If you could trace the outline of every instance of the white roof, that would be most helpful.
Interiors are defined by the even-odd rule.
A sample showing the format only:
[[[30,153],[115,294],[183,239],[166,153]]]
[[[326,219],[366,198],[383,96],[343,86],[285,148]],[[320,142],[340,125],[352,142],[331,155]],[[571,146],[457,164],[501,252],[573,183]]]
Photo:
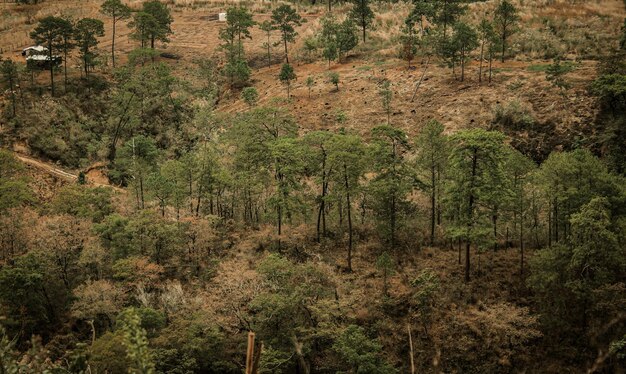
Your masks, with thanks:
[[[47,48],[42,46],[31,46],[26,48],[22,50],[24,51],[28,51],[33,50],[38,52],[42,52],[47,51]]]

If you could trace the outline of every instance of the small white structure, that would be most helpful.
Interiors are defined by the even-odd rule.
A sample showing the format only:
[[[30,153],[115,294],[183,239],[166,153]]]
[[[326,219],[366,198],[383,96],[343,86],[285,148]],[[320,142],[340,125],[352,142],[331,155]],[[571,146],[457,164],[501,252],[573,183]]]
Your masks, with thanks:
[[[22,50],[22,56],[27,57],[35,55],[42,55],[46,54],[48,50],[46,47],[40,46],[32,46],[26,48]]]
[[[227,20],[227,15],[224,11],[224,13],[219,13],[218,18],[219,21],[222,22],[226,22]]]

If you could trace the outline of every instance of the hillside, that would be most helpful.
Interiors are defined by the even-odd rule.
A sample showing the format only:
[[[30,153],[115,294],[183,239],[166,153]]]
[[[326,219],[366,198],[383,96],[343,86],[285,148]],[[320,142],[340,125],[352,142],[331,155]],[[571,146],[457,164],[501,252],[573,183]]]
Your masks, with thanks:
[[[0,3],[0,346],[0,371],[14,373],[363,373],[623,373],[626,361],[626,3],[618,0],[486,0],[303,2],[187,0],[27,0]],[[49,46],[58,62],[50,64],[45,51],[36,60],[20,55],[24,47]]]

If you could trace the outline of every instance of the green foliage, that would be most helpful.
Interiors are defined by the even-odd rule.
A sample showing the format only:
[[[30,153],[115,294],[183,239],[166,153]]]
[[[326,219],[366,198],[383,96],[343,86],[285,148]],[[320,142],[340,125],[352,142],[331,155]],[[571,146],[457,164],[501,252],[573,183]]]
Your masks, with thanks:
[[[243,7],[232,7],[227,10],[227,22],[225,27],[220,30],[219,37],[223,43],[219,46],[226,52],[227,62],[223,72],[229,77],[231,87],[242,87],[246,85],[249,79],[250,74],[250,70],[244,56],[243,44],[243,40],[247,39],[251,39],[250,28],[255,25],[251,14],[247,8]]]
[[[258,91],[253,87],[247,87],[242,90],[242,92],[241,96],[245,103],[251,108],[257,105],[258,100],[259,96]]]
[[[258,338],[262,340],[270,352],[274,352],[273,360],[286,359],[282,362],[284,370],[299,368],[306,371],[311,365],[307,362],[314,358],[320,346],[326,343],[333,331],[334,317],[337,312],[334,302],[329,301],[334,297],[334,287],[328,275],[320,268],[310,263],[304,264],[295,264],[280,256],[274,254],[265,258],[259,265],[257,270],[268,287],[256,296],[249,305],[254,317],[252,324]],[[278,330],[274,326],[282,326]],[[266,360],[264,366],[269,366]]]
[[[180,371],[186,372],[223,373],[239,373],[234,366],[226,357],[229,353],[226,338],[215,323],[213,316],[203,311],[189,312],[184,312],[171,316],[167,327],[159,331],[158,336],[153,340],[155,348],[154,354],[157,372],[176,373]]]
[[[147,177],[155,168],[158,155],[158,151],[152,139],[144,136],[136,136],[125,143],[121,149],[114,165],[114,169],[110,171],[110,178],[113,180],[122,184],[131,184],[136,191],[137,205],[140,207],[145,207],[145,191],[144,184]]]
[[[454,25],[462,15],[466,13],[467,7],[464,0],[442,0],[434,3],[434,13],[432,18],[435,24],[442,29],[442,32],[445,38],[448,27]],[[428,15],[428,11],[424,14]]]
[[[15,117],[17,110],[17,97],[16,92],[19,86],[19,78],[17,66],[10,58],[6,60],[0,60],[0,75],[2,79],[2,83],[4,88],[10,93],[11,101],[11,108],[12,110],[8,118]]]
[[[467,61],[471,56],[471,53],[479,46],[478,35],[472,27],[462,22],[459,22],[454,25],[454,35],[451,44],[457,48],[456,53],[458,56],[454,59],[460,62],[461,68],[461,81],[465,80],[464,79],[465,65]]]
[[[11,341],[7,335],[6,331],[4,327],[0,326],[0,372],[7,374],[16,374],[20,373],[20,368],[18,362],[18,356],[16,352],[15,353],[14,341]]]
[[[28,179],[22,175],[24,171],[23,167],[15,157],[8,151],[4,150],[0,150],[0,213],[8,209],[24,205],[35,202],[35,198],[30,187],[27,184]]]
[[[393,92],[391,88],[391,83],[388,79],[384,79],[380,85],[379,90],[379,94],[381,101],[382,106],[387,116],[387,125],[390,125],[390,118],[392,111],[392,106]]]
[[[504,62],[505,56],[507,49],[507,43],[511,35],[513,35],[517,30],[517,24],[520,19],[517,8],[508,0],[501,0],[496,9],[494,15],[494,23],[500,39],[501,55],[501,61]]]
[[[33,334],[46,332],[50,322],[54,321],[56,317],[50,303],[46,298],[47,293],[44,281],[43,267],[33,254],[15,258],[14,264],[0,269],[0,300],[3,306],[7,311],[7,320],[3,321],[3,325],[7,327],[12,334],[18,334],[27,339]]]
[[[250,77],[251,71],[246,60],[242,59],[236,59],[227,62],[223,69],[224,74],[229,78],[231,87],[237,88],[239,87],[243,87],[248,84]]]
[[[44,45],[48,50],[48,68],[50,72],[51,92],[53,97],[55,93],[54,80],[54,69],[53,56],[60,51],[63,44],[63,34],[67,24],[67,21],[62,18],[51,16],[49,16],[41,19],[35,29],[30,34],[31,39],[38,44]]]
[[[286,63],[289,63],[287,44],[295,42],[295,37],[299,34],[295,31],[295,27],[302,25],[306,20],[301,17],[294,8],[287,4],[283,4],[273,9],[271,17],[271,24],[274,29],[280,31],[281,39],[284,45]]]
[[[617,211],[622,205],[622,195],[623,191],[621,178],[617,178],[609,173],[605,164],[586,150],[576,150],[571,152],[553,152],[541,166],[538,173],[538,184],[543,191],[550,205],[549,209],[552,227],[549,239],[558,242],[563,240],[567,234],[565,228],[569,223],[572,215],[579,211],[582,206],[588,203],[595,197],[606,197]]]
[[[311,96],[311,90],[315,83],[314,77],[308,76],[306,80],[306,85],[308,89],[309,99]]]
[[[339,91],[339,87],[340,79],[339,73],[335,72],[329,72],[327,75],[329,83],[335,85],[336,91]]]
[[[553,63],[547,67],[546,72],[546,79],[554,86],[562,90],[567,90],[570,86],[565,79],[566,74],[573,70],[573,66],[566,64],[562,64],[560,59],[554,59]]]
[[[594,198],[586,204],[576,213],[571,216],[571,235],[565,245],[561,244],[541,250],[531,261],[532,273],[527,282],[534,291],[538,302],[543,311],[544,323],[558,336],[567,336],[568,339],[577,340],[581,334],[594,334],[612,319],[626,301],[623,292],[623,285],[618,285],[626,268],[626,263],[613,226],[608,198]],[[602,338],[620,338],[616,331]]]
[[[420,42],[420,38],[415,29],[412,21],[407,21],[403,26],[401,30],[400,43],[400,57],[408,61],[409,69],[411,66],[411,61],[414,60],[417,54]]]
[[[431,22],[436,14],[437,7],[437,3],[426,0],[413,0],[412,2],[413,8],[409,14],[406,21],[405,20],[405,25],[412,28],[415,23],[419,23],[422,35],[424,31],[423,18],[425,18]]]
[[[461,131],[451,136],[452,147],[449,162],[448,174],[450,181],[447,188],[447,193],[449,213],[453,218],[453,222],[450,226],[450,235],[456,239],[463,239],[466,243],[466,254],[465,279],[469,282],[470,274],[470,244],[474,244],[479,248],[484,248],[491,243],[492,235],[489,220],[493,215],[493,209],[500,205],[502,200],[508,192],[505,188],[505,175],[503,171],[503,166],[505,154],[504,137],[503,133],[487,131],[479,129]]]
[[[417,155],[416,164],[418,173],[422,178],[425,189],[430,195],[430,246],[434,245],[435,237],[435,226],[437,218],[441,211],[441,199],[449,150],[448,138],[444,135],[444,126],[436,120],[430,120],[424,127],[416,140]]]
[[[126,349],[126,356],[130,362],[129,373],[146,374],[150,374],[155,373],[155,369],[152,355],[148,346],[148,341],[146,332],[141,325],[142,321],[140,315],[137,310],[133,308],[129,308],[122,312],[118,318],[118,325],[120,330],[123,334],[123,344]]]
[[[322,54],[329,62],[336,59],[340,61],[344,58],[345,54],[354,48],[358,43],[358,38],[353,21],[349,18],[347,18],[342,22],[338,24],[333,16],[327,16],[322,19],[322,27],[318,36],[318,38],[323,46]]]
[[[339,355],[348,368],[350,373],[389,374],[397,372],[382,356],[382,346],[375,340],[367,336],[363,328],[355,325],[348,325],[337,338],[333,344],[333,348]]]
[[[131,367],[132,363],[127,356],[125,345],[125,337],[122,329],[111,332],[107,332],[96,340],[90,349],[90,353],[89,364],[93,370],[99,373],[109,372],[112,373],[128,373]]]
[[[165,4],[157,0],[152,0],[142,3],[142,10],[133,16],[133,20],[129,23],[129,27],[134,29],[132,36],[135,39],[140,41],[142,48],[146,47],[149,40],[151,49],[155,49],[155,42],[158,41],[165,43],[169,41],[168,36],[172,34],[171,25],[173,18],[169,10]]]
[[[357,25],[361,28],[363,41],[364,43],[366,40],[366,29],[370,27],[374,19],[374,14],[370,6],[370,0],[353,0],[354,4],[348,15],[353,21]]]
[[[112,198],[112,193],[111,189],[103,187],[91,188],[78,185],[71,185],[63,188],[58,192],[50,204],[50,208],[53,213],[60,214],[69,214],[78,217],[91,219],[94,222],[101,222],[107,216],[113,213]]]
[[[417,314],[425,330],[426,334],[428,334],[428,328],[431,323],[432,316],[435,306],[437,295],[440,289],[440,283],[439,278],[431,269],[423,269],[416,278],[411,281],[411,285],[416,289],[413,295],[413,299],[415,304]]]
[[[97,37],[101,37],[104,36],[104,24],[101,20],[90,18],[83,18],[76,23],[75,30],[75,38],[80,51],[84,69],[87,76],[91,67],[95,66],[97,53],[93,50],[97,48],[98,42]]]
[[[282,65],[281,70],[278,77],[281,82],[287,86],[287,97],[289,100],[290,96],[290,91],[291,81],[296,79],[297,77],[292,66],[290,64],[286,63]]]
[[[373,141],[370,151],[370,155],[372,163],[372,170],[377,174],[368,185],[368,191],[373,199],[373,209],[379,224],[380,231],[392,251],[397,243],[397,233],[404,223],[404,219],[411,208],[411,204],[407,198],[407,194],[411,191],[414,178],[412,171],[405,159],[405,154],[410,148],[406,134],[402,130],[389,126],[376,126],[372,131]]]
[[[502,127],[502,129],[510,129],[520,131],[526,131],[534,129],[537,124],[536,121],[528,107],[524,106],[518,101],[512,101],[504,105],[496,105],[494,112],[494,123]]]
[[[388,291],[388,278],[394,274],[395,270],[395,261],[386,250],[376,260],[375,265],[377,269],[381,274],[383,279],[383,296],[389,296]]]

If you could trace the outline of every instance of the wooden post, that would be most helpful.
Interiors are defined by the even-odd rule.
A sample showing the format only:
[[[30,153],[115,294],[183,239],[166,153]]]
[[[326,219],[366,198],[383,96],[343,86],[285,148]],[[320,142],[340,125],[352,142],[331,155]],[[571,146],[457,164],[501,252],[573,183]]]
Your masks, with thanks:
[[[254,349],[255,333],[251,331],[249,331],[248,336],[247,350],[246,361],[246,368],[245,373],[248,374],[252,374],[253,365],[254,357]]]
[[[409,340],[410,354],[411,374],[415,374],[414,358],[413,345],[412,339],[410,321],[407,325]]]
[[[260,358],[262,353],[263,348],[263,344],[261,341],[261,343],[257,345],[257,349],[254,356],[254,360],[251,372],[251,374],[257,374],[260,362]]]

